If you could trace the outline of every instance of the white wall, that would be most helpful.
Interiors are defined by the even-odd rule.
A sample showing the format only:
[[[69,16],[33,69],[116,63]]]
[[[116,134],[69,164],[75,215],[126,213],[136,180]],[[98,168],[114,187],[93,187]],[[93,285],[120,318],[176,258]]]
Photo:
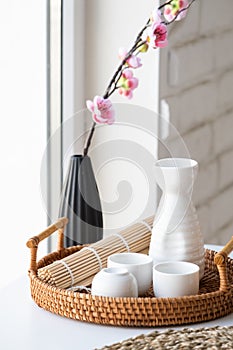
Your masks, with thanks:
[[[46,132],[46,82],[45,78],[46,62],[46,1],[12,0],[5,1],[0,0],[0,40],[1,44],[0,65],[0,90],[1,94],[0,111],[1,118],[0,139],[0,178],[1,237],[0,254],[0,260],[1,272],[0,287],[20,275],[26,274],[29,266],[29,250],[26,246],[26,240],[38,233],[46,227],[46,210],[43,206],[40,194],[40,169],[42,156],[45,148]],[[41,255],[45,252],[45,247],[42,243]]]
[[[63,73],[62,77],[63,91],[63,145],[64,171],[65,173],[67,168],[67,163],[71,154],[76,153],[81,153],[83,148],[85,127],[85,116],[82,111],[86,107],[85,100],[85,34],[85,0],[67,0],[63,2],[63,54]]]
[[[154,214],[156,202],[156,189],[153,170],[153,165],[157,155],[157,133],[158,85],[159,81],[158,70],[158,64],[159,58],[158,51],[152,50],[141,56],[144,66],[134,72],[139,79],[139,86],[135,91],[133,99],[128,100],[118,95],[117,90],[111,98],[112,102],[116,103],[114,107],[116,111],[116,123],[111,126],[105,126],[97,128],[90,153],[93,163],[101,196],[104,215],[105,234],[117,231],[134,222]],[[103,95],[108,83],[119,64],[118,51],[120,47],[130,48],[140,30],[146,23],[155,5],[155,1],[126,0],[86,0],[86,17],[85,56],[86,60],[85,73],[85,91],[86,99],[92,99],[96,95]],[[91,114],[86,116],[87,128],[91,121]]]
[[[224,244],[232,237],[233,225],[233,139],[232,135],[233,121],[233,100],[232,96],[233,74],[233,1],[206,0],[204,1],[196,1],[192,6],[187,17],[179,23],[175,23],[169,32],[169,44],[167,48],[161,50],[161,61],[160,98],[166,101],[170,110],[170,121],[177,128],[185,142],[192,158],[196,159],[200,165],[199,175],[194,190],[194,201],[198,208],[199,217],[206,242]],[[174,156],[183,156],[183,151],[174,136],[170,135],[169,139],[163,141],[173,152]],[[165,157],[166,153],[164,147],[160,145],[159,157]]]

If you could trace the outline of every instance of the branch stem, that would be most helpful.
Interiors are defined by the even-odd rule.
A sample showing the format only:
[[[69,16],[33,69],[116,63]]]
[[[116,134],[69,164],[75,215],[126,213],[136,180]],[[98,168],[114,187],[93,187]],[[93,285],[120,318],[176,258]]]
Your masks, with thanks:
[[[97,123],[93,122],[91,130],[89,136],[87,140],[86,147],[84,149],[84,156],[87,156],[88,155],[88,151],[91,144],[92,138],[95,130],[96,124]]]

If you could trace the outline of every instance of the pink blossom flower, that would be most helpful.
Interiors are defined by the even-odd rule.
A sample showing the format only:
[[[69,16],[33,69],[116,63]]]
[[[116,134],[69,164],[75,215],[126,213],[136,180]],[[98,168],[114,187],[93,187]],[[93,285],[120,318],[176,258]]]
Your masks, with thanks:
[[[114,114],[115,114],[112,105],[111,101],[100,96],[95,96],[94,100],[93,101],[87,100],[86,103],[88,109],[92,112],[92,116],[94,121],[99,124],[108,124],[110,125],[114,123],[115,119]]]
[[[131,55],[127,60],[126,62],[130,68],[138,68],[142,66],[141,60],[142,59],[135,55]],[[124,48],[120,48],[118,54],[120,59],[123,60],[124,60],[128,53],[126,49]]]
[[[152,22],[160,23],[162,21],[161,18],[161,11],[157,9],[155,9],[152,13],[150,19]]]
[[[179,11],[187,7],[189,3],[188,0],[173,0],[170,4],[166,5],[164,9],[164,18],[169,22],[173,20]],[[187,13],[187,10],[181,11],[175,20],[178,21],[185,17]]]
[[[147,40],[148,44],[154,48],[158,48],[156,47],[162,48],[168,45],[167,36],[167,29],[166,25],[160,22],[153,22],[151,26],[148,28],[147,33],[146,42]]]
[[[124,96],[130,99],[133,97],[133,90],[138,87],[138,79],[133,76],[133,74],[132,70],[128,69],[126,69],[122,74],[120,79],[119,82],[120,87],[119,89],[119,93]]]

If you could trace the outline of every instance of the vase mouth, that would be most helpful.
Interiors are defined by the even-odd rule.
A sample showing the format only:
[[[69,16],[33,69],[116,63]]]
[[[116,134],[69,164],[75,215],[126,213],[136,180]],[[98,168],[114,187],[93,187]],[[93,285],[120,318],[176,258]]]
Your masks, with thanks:
[[[161,168],[168,168],[172,169],[179,168],[179,169],[192,168],[199,166],[198,165],[197,161],[189,158],[164,158],[155,162],[155,166]]]
[[[89,157],[88,155],[79,154],[75,154],[71,156],[72,159],[76,158],[80,158]]]

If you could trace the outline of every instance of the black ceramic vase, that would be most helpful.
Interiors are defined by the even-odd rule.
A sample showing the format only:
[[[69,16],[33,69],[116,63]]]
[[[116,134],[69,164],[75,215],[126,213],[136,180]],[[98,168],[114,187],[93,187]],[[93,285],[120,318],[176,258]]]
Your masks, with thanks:
[[[61,196],[59,212],[59,217],[66,216],[69,220],[64,233],[65,237],[64,242],[65,246],[67,247],[79,244],[93,243],[103,238],[103,225],[101,205],[99,194],[92,166],[90,158],[87,156],[77,155],[73,155],[70,160],[68,172],[66,177]]]

